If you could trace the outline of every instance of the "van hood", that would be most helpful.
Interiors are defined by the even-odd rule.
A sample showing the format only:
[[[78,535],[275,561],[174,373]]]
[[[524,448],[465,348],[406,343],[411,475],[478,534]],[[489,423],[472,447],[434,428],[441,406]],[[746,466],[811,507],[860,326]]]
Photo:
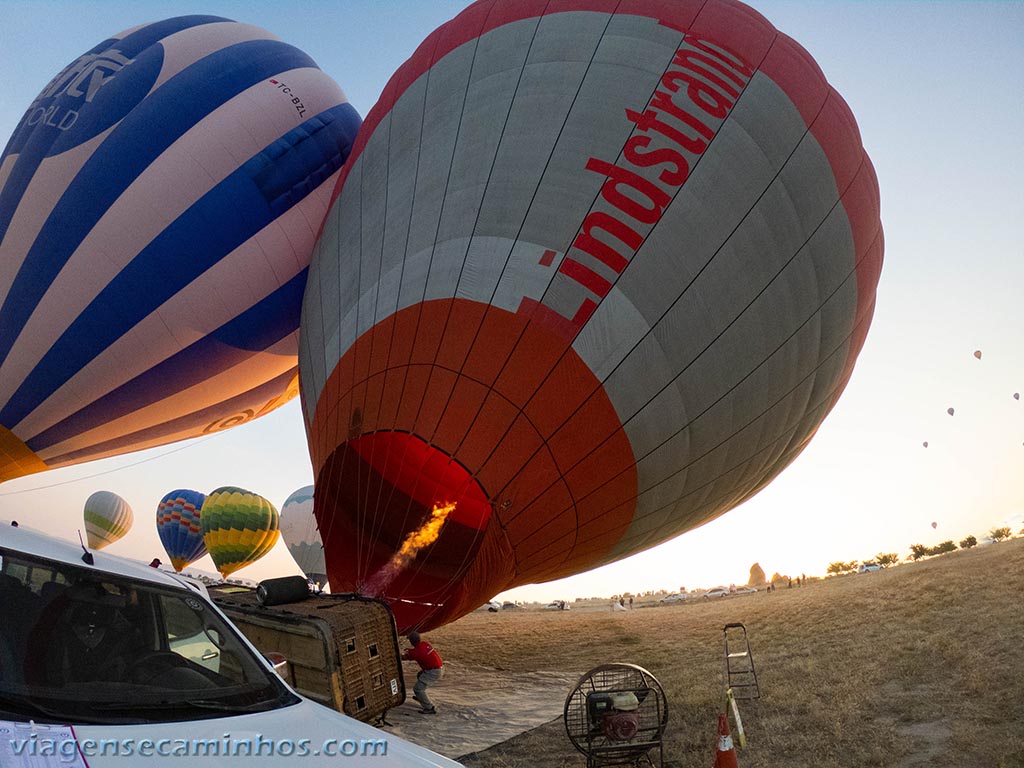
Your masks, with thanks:
[[[381,730],[310,701],[302,701],[294,705],[266,712],[193,721],[126,725],[74,725],[73,730],[85,763],[60,763],[91,768],[122,768],[141,765],[207,768],[289,765],[314,767],[347,765],[454,768],[459,768],[460,764]],[[39,731],[37,750],[49,735]],[[29,758],[25,765],[38,765]]]

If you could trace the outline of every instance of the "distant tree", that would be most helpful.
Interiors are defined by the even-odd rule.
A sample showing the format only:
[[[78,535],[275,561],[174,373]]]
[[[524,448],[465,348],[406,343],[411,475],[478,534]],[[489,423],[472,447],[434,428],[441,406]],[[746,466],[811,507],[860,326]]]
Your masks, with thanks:
[[[750,568],[748,584],[752,586],[762,586],[766,584],[766,575],[763,569],[758,563],[754,563]]]
[[[884,568],[897,563],[899,559],[898,553],[880,553],[875,556],[875,562]]]
[[[973,535],[969,535],[969,536],[959,542],[960,549],[968,549],[973,547],[977,545],[977,539]]]
[[[1011,536],[1011,529],[1008,527],[1001,527],[993,528],[989,533],[989,537],[998,542]]]
[[[845,562],[841,561],[830,563],[827,569],[827,573],[832,574],[839,575],[856,570],[858,566],[858,562],[856,561]]]
[[[919,544],[910,545],[911,554],[910,556],[912,560],[917,561],[928,555],[928,549],[925,545]]]
[[[947,540],[927,550],[926,554],[931,555],[939,555],[955,551],[957,548],[952,540]]]

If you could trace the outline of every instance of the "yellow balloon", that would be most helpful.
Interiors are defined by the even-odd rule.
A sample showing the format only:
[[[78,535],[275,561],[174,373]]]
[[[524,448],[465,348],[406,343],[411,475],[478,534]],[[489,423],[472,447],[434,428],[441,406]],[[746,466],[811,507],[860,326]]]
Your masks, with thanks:
[[[254,562],[271,550],[279,536],[279,513],[272,503],[263,497],[244,489],[228,486],[217,489],[207,495],[201,510],[201,520],[204,540],[206,547],[218,570],[225,579],[232,573]]]

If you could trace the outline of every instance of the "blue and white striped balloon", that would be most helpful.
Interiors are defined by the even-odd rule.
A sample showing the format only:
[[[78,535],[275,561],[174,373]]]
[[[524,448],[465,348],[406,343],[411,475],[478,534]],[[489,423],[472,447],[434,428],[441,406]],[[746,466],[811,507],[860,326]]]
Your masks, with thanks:
[[[308,55],[261,29],[213,16],[184,16],[133,28],[100,43],[56,75],[29,107],[0,158],[0,480],[170,442],[230,427],[267,413],[297,394],[297,343],[300,307],[310,255],[330,200],[331,189],[362,121],[340,88]]]

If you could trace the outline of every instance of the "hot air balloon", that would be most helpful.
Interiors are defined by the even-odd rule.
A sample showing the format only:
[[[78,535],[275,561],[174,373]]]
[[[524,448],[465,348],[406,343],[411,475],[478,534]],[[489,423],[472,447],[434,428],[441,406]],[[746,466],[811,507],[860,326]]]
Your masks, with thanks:
[[[133,511],[125,500],[114,492],[104,490],[95,492],[88,497],[85,503],[83,514],[89,549],[99,550],[120,539],[126,534],[133,524]]]
[[[948,415],[953,416],[955,412],[954,408],[953,407],[949,407],[946,411]]]
[[[206,495],[193,490],[180,489],[172,491],[163,497],[157,507],[157,524],[159,536],[175,570],[179,572],[188,565],[206,554],[201,522],[201,511]]]
[[[444,625],[512,586],[568,576],[639,552],[712,520],[757,493],[803,450],[844,389],[870,324],[883,251],[877,182],[852,115],[806,51],[750,8],[734,1],[540,4],[487,0],[475,3],[428,38],[390,81],[360,131],[314,253],[301,319],[300,366],[302,401],[317,490],[315,509],[333,590],[368,589],[401,549],[449,506],[435,540],[422,545],[380,593],[392,603],[400,629]]]
[[[937,522],[933,522],[932,521],[931,526],[933,529],[937,529]]]
[[[974,357],[979,360],[982,359],[982,351],[980,350],[975,350],[973,354]]]
[[[193,437],[240,424],[276,408],[297,394],[297,329],[309,258],[333,184],[361,121],[341,90],[306,54],[259,28],[212,16],[187,16],[136,27],[105,40],[58,72],[29,107],[0,158],[0,462],[0,480]]]
[[[1020,396],[1019,392],[1015,392],[1012,397],[1016,400],[1020,400]]]
[[[301,488],[292,493],[283,504],[280,515],[280,526],[281,536],[295,562],[310,580],[322,584],[327,582],[322,540],[317,529],[316,519],[313,514],[314,500],[314,486],[310,485]]]
[[[279,536],[279,513],[268,500],[247,490],[230,486],[218,488],[206,496],[201,511],[201,523],[205,545],[218,570],[225,579],[234,572],[256,561],[272,549]]]
[[[928,441],[924,441],[923,443],[923,447],[927,448],[929,444]]]

